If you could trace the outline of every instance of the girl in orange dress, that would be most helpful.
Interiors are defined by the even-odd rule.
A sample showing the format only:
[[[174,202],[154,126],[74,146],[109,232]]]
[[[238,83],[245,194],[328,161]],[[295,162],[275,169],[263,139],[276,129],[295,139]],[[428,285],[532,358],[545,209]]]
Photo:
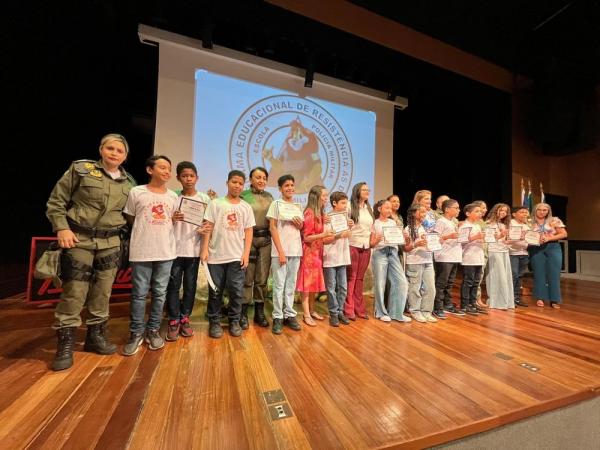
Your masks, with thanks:
[[[314,319],[323,320],[324,318],[314,310],[315,296],[320,292],[325,291],[325,286],[322,267],[323,263],[323,240],[333,236],[333,231],[325,231],[324,226],[325,215],[324,209],[328,196],[328,190],[318,185],[311,188],[308,195],[307,205],[304,211],[304,225],[302,231],[303,253],[297,279],[296,290],[302,293],[302,301],[304,321],[308,326],[316,326]]]

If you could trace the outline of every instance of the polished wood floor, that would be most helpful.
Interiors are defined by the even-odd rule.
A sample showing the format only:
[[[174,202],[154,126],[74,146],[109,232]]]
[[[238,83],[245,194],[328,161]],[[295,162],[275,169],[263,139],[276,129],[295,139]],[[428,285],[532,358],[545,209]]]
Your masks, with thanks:
[[[514,311],[493,311],[487,316],[448,319],[436,324],[387,324],[371,319],[335,329],[324,323],[298,333],[288,330],[276,337],[269,330],[252,327],[239,338],[208,339],[207,322],[203,319],[205,304],[199,304],[193,317],[197,336],[168,344],[161,352],[142,349],[129,359],[118,354],[106,357],[82,352],[83,328],[79,331],[75,367],[57,374],[47,369],[53,357],[55,341],[51,328],[52,309],[26,305],[19,298],[0,300],[0,448],[155,449],[229,448],[236,449],[426,447],[489,429],[600,394],[600,283],[566,279],[562,284],[566,303],[560,311],[532,306]],[[128,304],[111,304],[111,333],[117,343],[123,344],[127,336]],[[263,392],[282,389],[293,416],[272,421]],[[522,362],[538,368],[536,372],[521,366]]]

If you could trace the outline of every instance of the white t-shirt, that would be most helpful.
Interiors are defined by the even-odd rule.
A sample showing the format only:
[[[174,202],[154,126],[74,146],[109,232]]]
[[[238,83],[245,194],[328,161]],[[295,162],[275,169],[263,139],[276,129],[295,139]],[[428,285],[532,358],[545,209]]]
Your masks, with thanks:
[[[162,261],[175,259],[177,255],[175,238],[173,227],[172,217],[179,204],[177,194],[169,190],[163,194],[151,192],[145,184],[131,189],[123,212],[128,215],[135,217],[130,243],[130,261],[135,262]]]
[[[447,239],[442,241],[442,249],[438,251],[434,252],[435,260],[436,262],[455,263],[462,263],[462,246],[457,239]],[[446,218],[446,217],[442,217],[437,220],[434,229],[442,238],[445,235],[453,233],[457,231],[457,224],[452,220]]]
[[[174,231],[177,249],[177,257],[199,257],[201,249],[201,245],[203,236],[197,233],[198,226],[184,221],[178,221],[174,223]],[[179,206],[181,198],[184,197],[200,201],[208,205],[210,202],[210,197],[204,193],[198,192],[193,196],[185,196],[180,193],[178,197],[178,201],[177,208]]]
[[[432,252],[428,251],[426,246],[412,248],[411,252],[406,252],[406,264],[427,264],[433,262],[433,256]],[[421,224],[417,230],[417,239],[421,239],[419,238],[426,233],[424,228]],[[411,239],[408,225],[405,230],[409,235],[409,239]]]
[[[483,239],[478,239],[462,244],[463,252],[462,261],[462,265],[469,266],[483,266],[485,263],[483,245]],[[482,230],[480,225],[476,223],[472,223],[466,220],[459,228],[459,231],[464,228],[471,228],[470,235],[471,236],[478,233]]]
[[[488,251],[496,253],[504,253],[509,251],[509,250],[505,237],[496,242],[488,244]],[[488,224],[488,228],[495,228],[495,233],[500,232],[506,230],[506,226],[502,223],[492,223]]]
[[[383,222],[379,219],[375,220],[372,227],[372,232],[376,234],[383,235],[383,228],[386,227],[397,226],[395,220],[390,218]],[[381,249],[385,247],[391,247],[398,248],[398,244],[386,244],[383,239],[373,248],[376,249]]]
[[[323,267],[336,267],[351,265],[350,250],[349,239],[340,237],[331,243],[323,246]],[[326,224],[325,226],[327,230],[332,230],[331,224]]]
[[[371,229],[374,220],[365,204],[359,208],[359,213],[358,222],[354,224],[351,230],[351,234],[349,240],[349,244],[354,247],[363,248],[370,248],[370,239]]]
[[[279,204],[286,201],[282,199],[278,199],[270,203],[266,216],[269,219],[277,219],[277,229],[283,250],[286,257],[301,257],[303,253],[302,246],[302,240],[300,230],[297,229],[293,222],[289,221],[279,220]],[[279,254],[272,238],[271,257],[278,257]]]
[[[243,200],[240,199],[239,203],[232,203],[225,197],[220,197],[211,201],[205,214],[205,219],[214,224],[209,245],[209,250],[208,263],[213,264],[223,264],[241,260],[244,252],[245,229],[252,228],[255,224],[254,215],[251,206]]]
[[[523,239],[519,240],[513,241],[507,241],[507,245],[509,250],[509,255],[514,256],[527,256],[528,254],[527,248],[528,246],[527,242]],[[526,223],[520,223],[515,219],[511,219],[510,226],[521,227],[521,232],[530,230],[530,226]]]

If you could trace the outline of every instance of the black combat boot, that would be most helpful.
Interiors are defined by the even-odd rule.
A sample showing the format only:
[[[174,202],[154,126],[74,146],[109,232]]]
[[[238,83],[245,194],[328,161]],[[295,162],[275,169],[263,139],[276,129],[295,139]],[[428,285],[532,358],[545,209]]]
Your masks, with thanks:
[[[56,333],[58,339],[56,355],[52,365],[53,371],[58,371],[70,368],[73,364],[73,353],[75,342],[75,337],[76,327],[70,327],[58,329]]]
[[[254,304],[255,308],[254,321],[257,324],[262,327],[268,327],[269,323],[265,316],[264,311],[264,303],[259,303],[255,302]]]
[[[84,351],[88,352],[92,352],[103,355],[109,355],[115,353],[117,350],[117,346],[108,341],[106,334],[106,329],[107,321],[97,324],[87,325],[87,331],[86,340],[84,346]]]
[[[246,330],[249,328],[248,315],[248,304],[243,304],[242,306],[240,318],[239,322],[239,326],[240,326],[242,330]]]

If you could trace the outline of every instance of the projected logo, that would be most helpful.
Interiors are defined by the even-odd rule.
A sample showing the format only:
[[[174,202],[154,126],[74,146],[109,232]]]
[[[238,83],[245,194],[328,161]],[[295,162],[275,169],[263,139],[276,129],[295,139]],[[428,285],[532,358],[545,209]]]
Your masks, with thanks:
[[[269,187],[277,187],[277,179],[284,174],[292,174],[296,179],[296,194],[306,194],[313,185],[323,185],[330,191],[348,192],[352,181],[353,166],[351,146],[341,125],[330,113],[314,101],[291,95],[278,95],[264,98],[247,108],[237,121],[230,137],[229,146],[230,167],[248,173],[253,167],[264,166],[269,172]]]

